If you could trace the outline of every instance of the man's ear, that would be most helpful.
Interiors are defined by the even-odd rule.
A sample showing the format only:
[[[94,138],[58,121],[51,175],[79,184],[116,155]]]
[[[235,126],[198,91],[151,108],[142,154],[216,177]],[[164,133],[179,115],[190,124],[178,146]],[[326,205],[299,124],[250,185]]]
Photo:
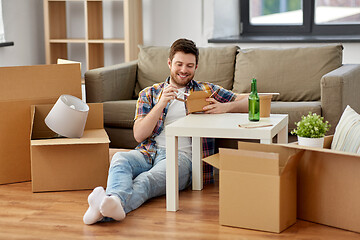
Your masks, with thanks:
[[[171,61],[169,57],[168,59],[168,65],[171,70]]]
[[[195,69],[197,69],[198,65],[197,63]]]

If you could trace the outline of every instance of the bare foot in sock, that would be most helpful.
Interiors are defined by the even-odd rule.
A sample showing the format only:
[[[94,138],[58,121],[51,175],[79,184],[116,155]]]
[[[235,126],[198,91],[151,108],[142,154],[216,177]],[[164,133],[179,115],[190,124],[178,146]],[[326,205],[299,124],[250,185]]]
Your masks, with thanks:
[[[125,212],[123,208],[120,200],[119,197],[112,195],[110,196],[106,196],[103,200],[100,206],[100,211],[103,216],[112,218],[115,220],[120,221],[124,219],[125,217]]]
[[[99,221],[103,218],[103,216],[100,211],[100,207],[101,203],[106,196],[106,195],[105,191],[103,187],[96,187],[93,191],[88,197],[89,208],[86,212],[83,217],[83,222],[86,224],[93,224]]]

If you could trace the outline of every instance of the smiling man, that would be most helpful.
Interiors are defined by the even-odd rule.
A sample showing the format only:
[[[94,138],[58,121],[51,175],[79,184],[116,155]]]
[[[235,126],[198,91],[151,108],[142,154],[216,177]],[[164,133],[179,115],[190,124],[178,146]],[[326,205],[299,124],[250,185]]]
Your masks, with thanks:
[[[89,207],[83,218],[84,224],[91,224],[101,221],[115,220],[120,221],[124,219],[127,213],[139,207],[146,201],[151,198],[165,194],[166,190],[166,161],[165,126],[187,115],[186,103],[177,99],[184,99],[192,91],[208,91],[214,93],[212,98],[207,99],[211,104],[204,107],[204,113],[247,112],[247,98],[237,98],[234,93],[212,83],[198,82],[193,79],[198,65],[199,51],[194,42],[186,39],[179,39],[172,44],[168,60],[170,75],[164,82],[156,84],[141,91],[137,103],[133,129],[135,139],[140,143],[134,150],[127,152],[118,152],[113,156],[110,167],[106,192],[102,187],[95,188],[88,198]],[[179,154],[178,158],[179,166],[179,190],[186,189],[191,183],[191,138],[183,137],[178,140]],[[214,141],[208,138],[204,144],[204,157],[213,153]]]

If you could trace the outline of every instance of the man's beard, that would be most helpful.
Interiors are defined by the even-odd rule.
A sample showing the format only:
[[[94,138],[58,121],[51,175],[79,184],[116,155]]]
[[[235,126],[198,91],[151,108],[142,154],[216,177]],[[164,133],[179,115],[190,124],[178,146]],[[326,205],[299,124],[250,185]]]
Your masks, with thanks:
[[[183,87],[187,86],[188,83],[193,79],[194,75],[191,75],[191,74],[187,76],[184,80],[180,79],[180,76],[179,78],[178,73],[175,73],[171,72],[171,80],[179,87]]]

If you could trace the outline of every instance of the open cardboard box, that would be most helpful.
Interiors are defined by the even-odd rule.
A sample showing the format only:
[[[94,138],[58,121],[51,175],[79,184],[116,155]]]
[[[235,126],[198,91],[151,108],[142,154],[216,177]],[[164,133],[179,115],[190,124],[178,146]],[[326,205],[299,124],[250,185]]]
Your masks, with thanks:
[[[332,136],[326,136],[324,143],[324,148],[312,148],[291,144],[285,145],[289,148],[306,150],[298,166],[298,201],[297,212],[298,218],[309,221],[319,223],[360,233],[360,155],[357,154],[331,150]]]
[[[189,113],[200,112],[204,112],[203,107],[208,105],[211,103],[206,101],[207,98],[211,97],[211,93],[206,91],[193,91],[188,97],[185,102],[186,104],[187,109]]]
[[[296,222],[296,166],[303,152],[302,150],[289,148],[282,146],[253,143],[239,142],[238,145],[239,149],[226,149],[220,148],[218,153],[202,160],[218,168],[220,173],[219,182],[219,220],[221,225],[239,227],[279,233]]]
[[[32,188],[33,192],[73,190],[92,189],[98,186],[106,187],[107,176],[109,165],[109,139],[103,127],[103,106],[99,103],[89,104],[89,112],[83,136],[80,138],[69,138],[59,137],[46,126],[44,120],[51,109],[53,105],[36,105],[31,107],[32,122],[31,135],[31,162]]]
[[[81,98],[81,76],[79,64],[66,64],[62,65],[44,65],[30,66],[0,67],[0,151],[0,184],[19,182],[31,180],[30,159],[30,129],[31,125],[30,106],[37,104],[52,104],[56,102],[60,95],[67,94]]]

